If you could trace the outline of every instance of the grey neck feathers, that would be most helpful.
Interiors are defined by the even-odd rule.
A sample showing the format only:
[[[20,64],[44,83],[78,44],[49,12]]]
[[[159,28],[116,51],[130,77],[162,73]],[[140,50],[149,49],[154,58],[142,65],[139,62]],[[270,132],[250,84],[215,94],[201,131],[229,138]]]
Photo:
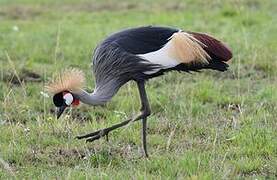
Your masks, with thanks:
[[[101,97],[100,95],[94,92],[93,93],[89,93],[84,90],[81,91],[77,93],[74,93],[74,95],[75,95],[77,99],[79,99],[82,103],[95,106],[100,105],[102,105],[106,103],[109,99]]]
[[[102,105],[109,101],[116,93],[119,89],[124,83],[117,81],[110,81],[96,85],[96,87],[93,93],[89,93],[84,90],[82,90],[79,92],[74,94],[81,102],[86,104],[95,106],[100,105]]]

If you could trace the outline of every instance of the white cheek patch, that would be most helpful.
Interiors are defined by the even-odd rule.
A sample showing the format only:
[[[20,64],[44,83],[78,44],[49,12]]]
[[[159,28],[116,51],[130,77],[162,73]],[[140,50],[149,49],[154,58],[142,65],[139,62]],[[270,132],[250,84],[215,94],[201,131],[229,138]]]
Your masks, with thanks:
[[[65,104],[69,106],[71,105],[73,101],[73,97],[71,93],[66,93],[63,97],[64,101],[65,99]]]

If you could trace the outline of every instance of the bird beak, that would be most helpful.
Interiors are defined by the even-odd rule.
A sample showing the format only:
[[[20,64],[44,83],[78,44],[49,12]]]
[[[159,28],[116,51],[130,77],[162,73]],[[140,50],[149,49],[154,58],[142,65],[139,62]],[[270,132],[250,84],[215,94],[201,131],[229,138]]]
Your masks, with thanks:
[[[57,119],[59,119],[59,118],[62,114],[66,108],[68,106],[62,105],[64,106],[59,107],[57,113]]]

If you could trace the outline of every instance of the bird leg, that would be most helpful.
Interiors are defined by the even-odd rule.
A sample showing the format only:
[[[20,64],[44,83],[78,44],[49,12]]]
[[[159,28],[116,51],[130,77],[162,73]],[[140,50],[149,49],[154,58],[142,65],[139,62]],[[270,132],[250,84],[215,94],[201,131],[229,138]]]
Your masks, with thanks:
[[[141,112],[142,112],[144,116],[142,118],[142,140],[144,153],[145,157],[148,157],[147,148],[147,138],[146,140],[147,132],[146,134],[147,126],[147,118],[151,113],[151,112],[147,96],[145,89],[145,82],[143,81],[141,82],[137,82],[138,87],[141,101]]]
[[[145,157],[149,157],[147,151],[147,138],[146,140],[147,132],[146,134],[147,126],[147,119],[146,117],[142,119],[142,123],[143,127],[142,128],[142,141],[143,145],[144,155]]]
[[[131,122],[137,121],[141,119],[142,119],[142,136],[143,148],[145,157],[148,157],[147,150],[146,140],[147,116],[149,116],[151,113],[149,106],[149,104],[146,93],[145,88],[145,83],[144,81],[141,81],[137,82],[138,87],[141,101],[141,112],[139,115],[132,119],[129,119],[120,123],[114,125],[110,127],[99,130],[92,133],[87,134],[82,136],[78,136],[75,138],[79,139],[83,139],[87,137],[86,142],[91,142],[95,140],[99,139],[104,136],[108,137],[108,133],[114,130],[124,126],[130,123]]]

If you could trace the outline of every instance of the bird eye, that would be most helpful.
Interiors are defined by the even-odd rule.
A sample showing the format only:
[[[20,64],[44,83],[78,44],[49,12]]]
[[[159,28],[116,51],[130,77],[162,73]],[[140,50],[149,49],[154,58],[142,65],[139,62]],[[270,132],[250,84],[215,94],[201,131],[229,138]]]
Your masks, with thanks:
[[[72,94],[70,93],[66,93],[63,97],[64,101],[67,106],[70,106],[72,103],[74,99]]]

